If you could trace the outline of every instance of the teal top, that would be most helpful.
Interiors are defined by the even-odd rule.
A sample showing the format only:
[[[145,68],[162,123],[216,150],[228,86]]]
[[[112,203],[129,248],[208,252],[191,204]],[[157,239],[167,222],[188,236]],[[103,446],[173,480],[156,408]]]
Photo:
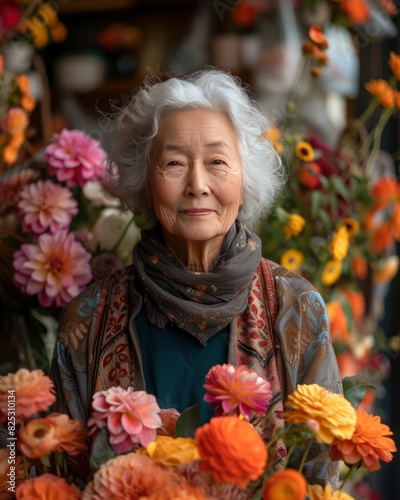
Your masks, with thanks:
[[[174,408],[181,412],[199,402],[199,417],[202,424],[207,423],[214,414],[210,404],[203,401],[205,376],[213,365],[226,363],[228,358],[229,332],[228,327],[218,332],[209,339],[205,347],[197,339],[174,324],[170,324],[165,328],[160,328],[151,324],[143,307],[135,319],[140,343],[146,392],[155,395],[161,409]]]

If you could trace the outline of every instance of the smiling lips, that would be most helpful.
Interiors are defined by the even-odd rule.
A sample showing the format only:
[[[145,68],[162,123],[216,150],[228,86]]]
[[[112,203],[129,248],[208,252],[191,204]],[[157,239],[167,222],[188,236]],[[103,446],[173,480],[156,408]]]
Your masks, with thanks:
[[[205,208],[203,209],[192,209],[182,210],[181,213],[182,213],[189,216],[201,216],[208,215],[215,212],[214,210]]]

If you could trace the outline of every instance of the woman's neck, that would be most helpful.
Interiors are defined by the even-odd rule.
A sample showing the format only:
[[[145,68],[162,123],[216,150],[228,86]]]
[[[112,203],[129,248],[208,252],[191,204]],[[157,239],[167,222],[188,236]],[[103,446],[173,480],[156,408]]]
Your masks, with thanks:
[[[167,237],[165,243],[170,252],[172,253],[180,259],[188,269],[194,272],[209,272],[215,259],[219,257],[224,238],[223,234],[220,238],[213,238],[211,241],[191,241],[172,239]]]

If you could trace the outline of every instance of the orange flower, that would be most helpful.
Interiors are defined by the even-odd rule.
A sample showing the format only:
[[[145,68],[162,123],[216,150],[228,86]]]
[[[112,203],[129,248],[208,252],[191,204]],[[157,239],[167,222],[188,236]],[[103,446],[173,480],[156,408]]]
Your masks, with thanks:
[[[311,189],[314,189],[320,186],[320,181],[318,177],[322,173],[322,169],[319,164],[314,162],[303,164],[298,168],[296,175],[300,183],[301,184]]]
[[[394,107],[394,97],[393,88],[389,85],[387,81],[382,79],[378,79],[376,80],[371,80],[364,85],[367,91],[377,98],[382,106],[387,108]]]
[[[161,498],[165,500],[205,500],[204,489],[189,485],[183,476],[174,468],[168,468],[151,460],[146,456],[133,453],[120,455],[104,463],[95,474],[93,480],[88,484],[83,493],[82,500],[92,500],[96,498]]]
[[[308,495],[310,500],[354,500],[354,498],[344,492],[339,490],[333,491],[332,486],[328,484],[324,487],[316,484],[314,485],[308,485]]]
[[[262,439],[255,429],[247,421],[234,416],[213,417],[210,422],[196,430],[195,439],[198,443],[199,451],[202,460],[201,467],[205,470],[210,471],[216,480],[225,483],[234,483],[245,488],[250,480],[257,480],[264,471],[268,456],[268,452]]]
[[[371,241],[371,252],[375,254],[380,254],[384,252],[390,248],[395,243],[394,236],[392,230],[390,221],[382,223],[373,230]]]
[[[29,93],[30,89],[30,86],[29,79],[26,74],[22,74],[16,77],[16,84],[18,88],[22,93],[23,94]]]
[[[382,265],[375,270],[374,271],[372,276],[372,280],[374,284],[381,284],[386,283],[392,280],[396,275],[398,271],[399,267],[399,258],[397,255],[393,255],[384,260]]]
[[[10,165],[16,162],[18,155],[19,150],[12,145],[10,143],[9,145],[5,147],[2,153],[2,158],[6,164]]]
[[[267,479],[261,500],[304,500],[307,490],[307,482],[303,474],[294,469],[288,468],[276,472]]]
[[[372,188],[371,192],[372,196],[376,199],[377,203],[374,208],[374,211],[386,206],[391,203],[400,199],[400,189],[399,184],[396,178],[388,175],[385,175],[375,182]]]
[[[27,115],[26,111],[21,108],[17,107],[11,107],[3,118],[1,125],[3,131],[10,135],[15,135],[25,131],[29,123],[28,115]]]
[[[200,458],[196,441],[190,438],[186,438],[182,437],[178,438],[174,438],[169,436],[162,436],[158,435],[155,442],[150,443],[147,447],[139,450],[138,453],[146,455],[154,461],[156,461],[168,466],[175,466],[185,464],[189,462],[199,460]]]
[[[311,25],[308,31],[308,35],[311,41],[315,43],[320,49],[324,50],[328,48],[328,41],[321,27],[317,25]]]
[[[29,112],[33,111],[36,105],[36,101],[35,100],[31,95],[27,94],[26,94],[22,96],[20,102],[21,107],[26,111]]]
[[[370,10],[368,6],[364,0],[340,0],[339,3],[340,8],[345,12],[353,23],[360,24],[366,23],[370,18]]]
[[[348,320],[341,304],[340,301],[331,301],[326,304],[330,322],[330,333],[333,340],[341,342],[346,342],[349,338]]]
[[[15,497],[14,493],[9,490],[10,484],[6,482],[10,480],[10,475],[15,476],[16,487],[21,483],[24,478],[23,458],[20,456],[15,456],[15,463],[9,463],[8,461],[10,457],[10,452],[9,448],[0,448],[0,498],[3,500],[10,500]],[[9,469],[13,465],[14,470]]]
[[[342,295],[346,298],[349,303],[355,322],[359,322],[363,316],[365,311],[365,300],[364,296],[361,292],[352,290],[349,288],[343,288],[341,291]]]
[[[56,397],[54,393],[54,385],[51,379],[41,370],[34,370],[32,371],[22,368],[15,373],[0,377],[0,422],[5,422],[7,418],[7,412],[11,391],[15,391],[14,393],[16,404],[16,422],[19,423],[41,411],[47,410],[51,404],[55,402]]]
[[[81,500],[81,492],[75,485],[71,485],[66,482],[65,479],[57,477],[51,474],[43,474],[43,475],[25,480],[16,490],[16,499],[19,500],[27,499],[32,500],[54,500],[58,499],[73,500]]]
[[[394,206],[390,217],[391,224],[394,237],[396,240],[400,240],[400,203],[396,202]]]
[[[343,261],[347,255],[348,250],[349,246],[349,234],[345,226],[342,226],[338,228],[337,232],[333,234],[329,246],[329,250],[334,260]]]
[[[365,279],[367,277],[368,273],[368,264],[367,260],[363,255],[359,254],[360,255],[355,256],[352,261],[351,264],[351,271],[353,275],[357,278],[361,279]]]
[[[77,455],[85,450],[86,446],[85,441],[85,437],[87,433],[80,422],[69,418],[67,414],[51,413],[47,418],[55,428],[55,438],[59,441],[54,451],[61,452],[65,452],[71,456]]]
[[[56,448],[59,442],[56,436],[55,428],[51,421],[47,418],[37,418],[29,421],[19,429],[19,438],[17,442],[18,448],[22,454],[31,459],[40,458],[53,452]]]
[[[232,18],[235,23],[239,26],[243,27],[247,27],[252,26],[256,22],[257,16],[257,8],[253,3],[249,2],[241,2],[235,6],[232,12]]]
[[[364,467],[371,472],[380,469],[380,460],[387,462],[391,461],[393,457],[392,452],[396,452],[396,447],[394,442],[389,436],[394,435],[387,425],[381,423],[380,417],[369,414],[359,409],[356,410],[357,421],[354,433],[350,438],[343,440],[337,439],[333,440],[330,456],[333,460],[342,460],[347,464],[357,464]]]
[[[391,69],[393,74],[396,78],[398,80],[400,80],[400,56],[398,55],[394,52],[390,52],[389,65]]]
[[[268,140],[272,143],[275,149],[278,154],[282,154],[283,150],[283,146],[281,142],[280,143],[281,132],[279,128],[275,127],[269,127],[271,128],[265,130],[262,134],[263,137]]]
[[[331,444],[335,437],[341,439],[350,439],[354,431],[356,423],[356,416],[355,411],[351,405],[342,394],[333,393],[322,387],[316,384],[299,384],[294,392],[288,396],[288,400],[286,404],[291,410],[284,412],[284,418],[288,423],[301,424],[307,423],[310,419],[314,420],[320,425],[315,435],[315,439],[319,442]]]

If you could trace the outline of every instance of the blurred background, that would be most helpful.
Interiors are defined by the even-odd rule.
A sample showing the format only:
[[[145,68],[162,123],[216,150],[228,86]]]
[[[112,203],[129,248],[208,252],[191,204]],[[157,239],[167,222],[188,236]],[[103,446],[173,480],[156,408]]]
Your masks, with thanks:
[[[304,162],[313,165],[311,174],[328,176],[317,156],[322,152],[337,156],[348,152],[354,168],[355,156],[367,144],[366,164],[373,158],[375,174],[366,168],[371,178],[375,180],[387,175],[399,182],[399,96],[389,105],[383,104],[379,94],[365,87],[366,81],[383,80],[396,88],[399,76],[388,63],[391,53],[400,54],[398,1],[383,0],[72,0],[26,1],[0,0],[0,30],[2,63],[0,115],[3,121],[0,143],[2,157],[0,193],[0,299],[0,363],[4,373],[22,366],[41,368],[48,372],[60,304],[45,307],[16,287],[13,278],[12,256],[26,238],[14,209],[22,180],[13,176],[33,161],[37,164],[43,161],[43,150],[54,135],[65,129],[79,129],[94,139],[107,151],[114,113],[128,102],[133,90],[148,76],[166,78],[170,75],[187,74],[211,65],[229,71],[245,83],[270,119],[273,143],[289,149],[305,139],[317,153],[315,163],[306,158],[294,168],[304,168]],[[327,302],[332,303],[331,320],[336,326],[339,316],[336,307],[340,302],[346,324],[338,325],[336,343],[342,374],[368,376],[374,388],[367,403],[393,431],[399,449],[400,421],[400,400],[396,388],[400,381],[400,313],[400,279],[397,273],[399,231],[378,251],[379,257],[396,257],[389,279],[377,281],[344,266],[343,275],[351,273],[363,295],[362,311],[359,317],[329,283],[321,283]],[[356,498],[372,500],[397,500],[400,496],[400,458],[396,453],[394,460],[354,485]],[[5,116],[16,101],[25,95],[25,110],[29,118],[23,146],[11,148]],[[355,196],[351,186],[337,174],[332,181],[336,191],[329,192],[331,206],[342,196],[350,215],[364,200]],[[291,187],[293,198],[298,200],[298,212],[310,198],[314,211],[324,212],[323,200],[309,195],[303,189],[320,189],[303,175],[303,181]],[[80,229],[90,230],[81,219],[97,218],[107,204],[89,196],[80,200]],[[267,257],[278,260],[281,243],[268,232],[270,227],[283,227],[282,212],[276,226],[260,227]],[[11,80],[7,75],[27,75],[30,92],[5,93]],[[326,253],[328,239],[313,239],[309,236],[301,250],[303,256],[316,241]],[[343,146],[343,135],[349,128],[358,134],[352,150]],[[320,43],[309,30],[312,25],[321,26],[329,47]],[[370,108],[371,92],[384,114]],[[310,48],[312,63],[304,45],[311,42],[318,47],[318,54]],[[301,271],[313,281],[314,268],[310,265]],[[364,163],[360,160],[355,171],[358,176]],[[117,217],[110,222],[113,228],[122,221]],[[300,135],[290,133],[296,123]],[[392,203],[399,202],[399,189]],[[373,206],[371,195],[366,204]],[[371,110],[366,120],[365,109]],[[135,231],[130,242],[138,236]]]

